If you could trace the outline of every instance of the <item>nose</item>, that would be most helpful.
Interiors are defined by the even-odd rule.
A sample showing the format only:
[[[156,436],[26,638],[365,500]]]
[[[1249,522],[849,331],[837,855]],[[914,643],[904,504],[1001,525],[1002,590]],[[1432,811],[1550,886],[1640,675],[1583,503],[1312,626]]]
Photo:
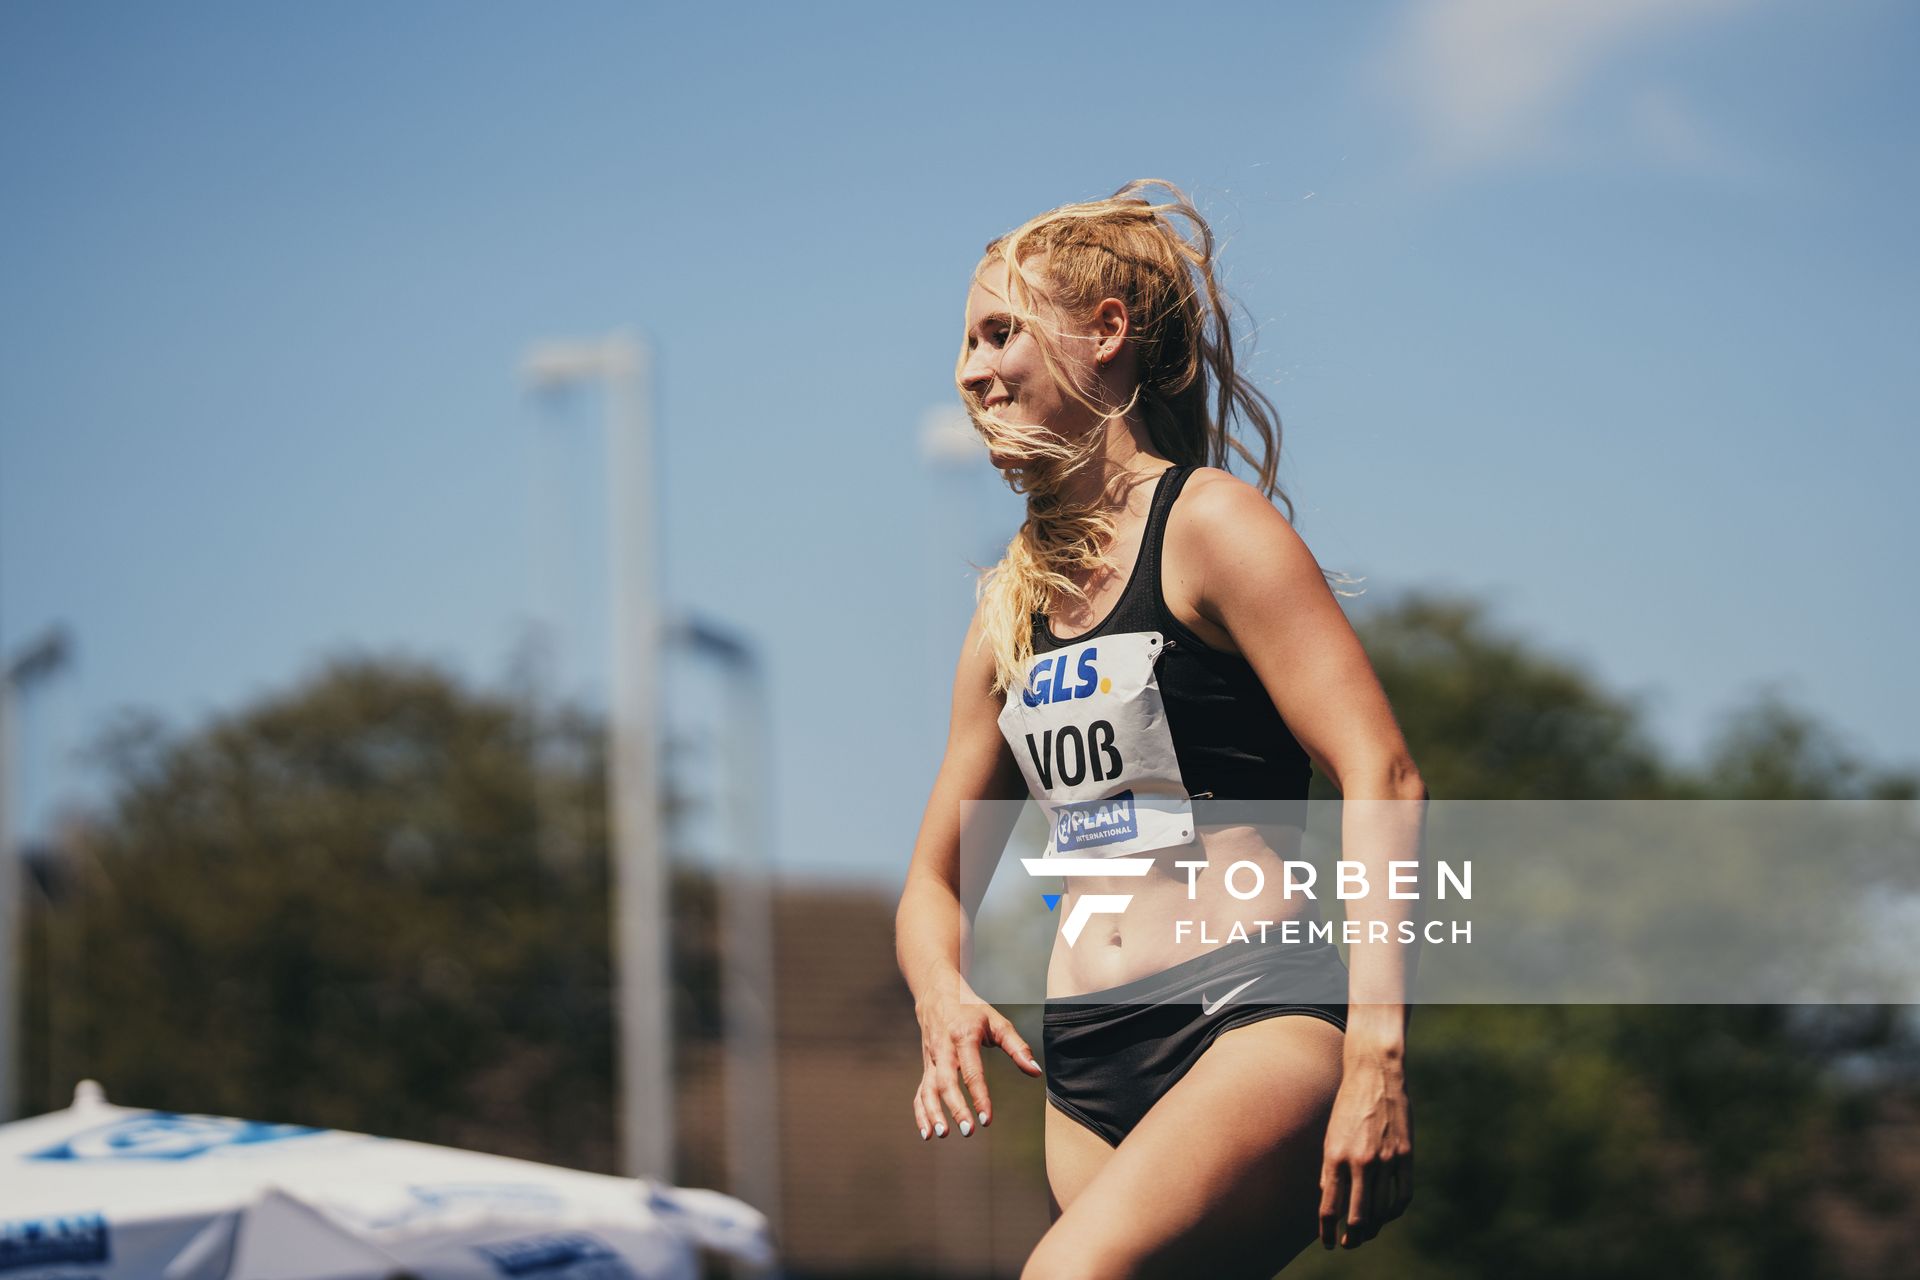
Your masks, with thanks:
[[[984,399],[990,389],[996,375],[996,370],[992,357],[992,351],[986,344],[982,344],[973,351],[963,367],[960,379],[962,387],[977,400]]]

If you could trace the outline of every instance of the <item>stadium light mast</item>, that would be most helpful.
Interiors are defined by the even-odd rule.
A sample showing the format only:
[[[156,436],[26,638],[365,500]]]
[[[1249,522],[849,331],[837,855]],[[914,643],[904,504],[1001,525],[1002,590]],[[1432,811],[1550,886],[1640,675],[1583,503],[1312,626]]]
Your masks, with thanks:
[[[761,662],[753,647],[742,637],[699,617],[684,617],[667,628],[674,644],[712,663],[725,681],[725,755],[719,808],[725,813],[727,829],[721,863],[716,869],[724,1065],[725,1153],[730,1192],[765,1213],[775,1239],[783,1238],[780,1217],[779,1080],[776,1014],[777,974],[773,880],[765,807],[770,785],[765,745],[769,737],[769,707]]]
[[[626,1174],[672,1183],[675,1150],[668,885],[661,803],[658,676],[662,637],[655,579],[652,485],[651,351],[633,331],[624,328],[596,341],[544,341],[531,347],[522,365],[527,382],[541,391],[597,382],[605,395],[611,586],[612,678],[609,700],[608,787],[613,851],[614,917],[612,934],[616,971],[622,1149]]]
[[[13,1120],[19,1100],[18,1069],[21,974],[19,933],[25,869],[14,834],[14,780],[17,764],[15,720],[18,703],[26,690],[60,670],[69,661],[73,645],[65,628],[55,625],[0,665],[0,1121]]]

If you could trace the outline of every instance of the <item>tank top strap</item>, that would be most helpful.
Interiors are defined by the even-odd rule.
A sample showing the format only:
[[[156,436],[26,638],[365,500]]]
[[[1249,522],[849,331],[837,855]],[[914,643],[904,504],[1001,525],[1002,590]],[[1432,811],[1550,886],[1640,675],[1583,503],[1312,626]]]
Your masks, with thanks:
[[[1176,466],[1167,469],[1157,480],[1136,564],[1125,593],[1113,612],[1111,624],[1101,629],[1117,633],[1162,630],[1159,602],[1162,596],[1160,578],[1165,530],[1173,501],[1192,468]]]
[[[1177,465],[1168,470],[1157,489],[1143,538],[1141,571],[1134,585],[1145,595],[1150,603],[1156,603],[1162,598],[1161,573],[1165,535],[1172,507],[1187,480],[1196,468]]]
[[[1105,619],[1094,629],[1099,634],[1163,630],[1160,575],[1165,529],[1173,502],[1193,468],[1178,465],[1165,469],[1157,479],[1136,562],[1123,595]],[[1034,652],[1046,652],[1058,646],[1047,638],[1045,614],[1036,611],[1030,614]]]

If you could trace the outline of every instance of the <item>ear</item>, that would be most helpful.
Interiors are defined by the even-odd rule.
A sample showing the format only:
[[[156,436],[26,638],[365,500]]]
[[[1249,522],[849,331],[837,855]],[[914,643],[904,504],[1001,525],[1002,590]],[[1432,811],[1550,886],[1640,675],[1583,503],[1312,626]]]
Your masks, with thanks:
[[[1099,303],[1094,316],[1094,330],[1097,336],[1095,348],[1096,359],[1103,363],[1116,357],[1123,348],[1124,340],[1130,331],[1130,320],[1124,301],[1109,296]]]

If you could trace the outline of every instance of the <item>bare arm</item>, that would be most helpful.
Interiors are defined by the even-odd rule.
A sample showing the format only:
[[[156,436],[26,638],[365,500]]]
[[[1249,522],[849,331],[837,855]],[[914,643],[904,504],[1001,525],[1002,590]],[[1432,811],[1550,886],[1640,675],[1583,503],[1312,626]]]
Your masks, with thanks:
[[[1323,1241],[1331,1245],[1336,1216],[1345,1220],[1349,1246],[1361,1243],[1402,1210],[1411,1193],[1411,1123],[1403,1085],[1411,947],[1394,940],[1409,903],[1388,898],[1389,862],[1419,862],[1426,791],[1370,662],[1306,544],[1264,494],[1224,472],[1206,471],[1207,483],[1193,497],[1193,524],[1201,544],[1200,611],[1230,633],[1303,748],[1342,792],[1342,859],[1363,865],[1369,891],[1347,902],[1347,915],[1364,931],[1384,924],[1389,941],[1356,943],[1350,947],[1350,993],[1343,1082],[1329,1131],[1323,1206]]]
[[[998,1042],[1029,1075],[1041,1071],[1031,1051],[1006,1018],[980,1000],[967,981],[972,919],[991,874],[991,866],[962,867],[968,853],[984,858],[997,855],[1011,829],[1016,804],[1005,804],[974,815],[983,825],[961,839],[966,801],[1019,801],[1027,795],[1024,779],[998,727],[1001,700],[992,693],[993,657],[982,645],[977,612],[967,634],[956,671],[947,745],[922,821],[896,915],[896,958],[913,995],[922,1030],[925,1071],[914,1105],[922,1135],[947,1133],[941,1105],[960,1118],[977,1112],[983,1126],[992,1117],[979,1050],[982,1041]],[[972,1120],[959,1120],[962,1135],[971,1134]],[[972,1108],[960,1089],[962,1082],[972,1094]]]

